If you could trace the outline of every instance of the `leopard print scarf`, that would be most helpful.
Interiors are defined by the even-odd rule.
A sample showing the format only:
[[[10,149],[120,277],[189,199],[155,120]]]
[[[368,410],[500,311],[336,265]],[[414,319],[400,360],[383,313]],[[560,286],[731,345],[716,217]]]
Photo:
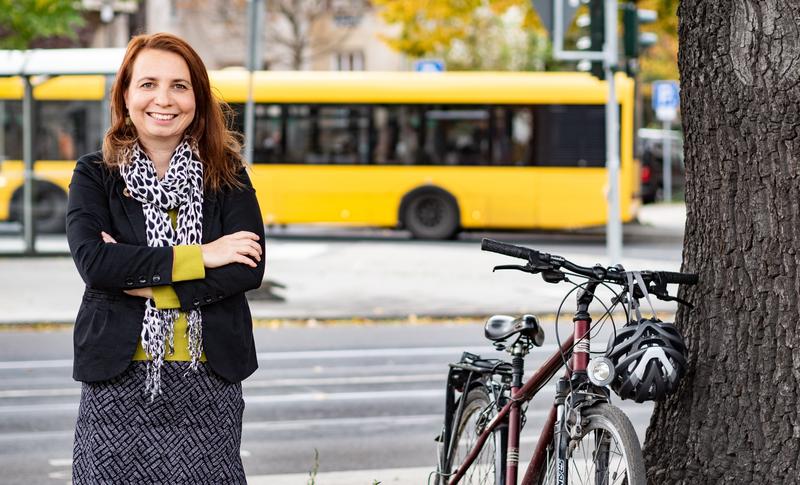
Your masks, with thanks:
[[[159,180],[152,162],[137,143],[132,148],[129,163],[123,164],[120,169],[123,178],[132,197],[142,203],[146,224],[147,246],[156,247],[201,244],[202,228],[203,176],[203,166],[188,140],[184,140],[173,153],[168,169],[163,179]],[[147,299],[141,338],[142,346],[149,359],[145,389],[150,394],[151,402],[161,391],[161,368],[167,351],[171,354],[174,350],[174,325],[179,313],[177,309],[157,310],[152,299]],[[191,358],[190,369],[197,370],[202,352],[202,316],[200,310],[190,310],[187,315],[188,348]],[[173,229],[168,211],[178,208],[177,228]]]

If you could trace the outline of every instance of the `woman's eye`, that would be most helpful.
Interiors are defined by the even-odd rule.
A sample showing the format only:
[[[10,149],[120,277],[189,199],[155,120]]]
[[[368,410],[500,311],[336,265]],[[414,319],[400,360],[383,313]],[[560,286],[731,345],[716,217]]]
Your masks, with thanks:
[[[188,89],[188,87],[184,84],[180,84],[180,83],[175,85],[176,88],[182,90]]]
[[[152,88],[154,85],[154,83],[150,82],[146,82],[141,85],[142,88]]]

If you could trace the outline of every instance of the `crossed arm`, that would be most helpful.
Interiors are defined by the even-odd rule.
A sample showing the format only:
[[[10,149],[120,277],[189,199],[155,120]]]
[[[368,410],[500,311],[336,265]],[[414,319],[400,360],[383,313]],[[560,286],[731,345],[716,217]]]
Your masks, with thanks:
[[[260,286],[264,271],[264,241],[263,224],[255,195],[246,172],[242,171],[240,177],[245,187],[231,190],[221,199],[222,229],[224,236],[199,247],[204,269],[203,274],[187,281],[173,281],[176,247],[149,247],[117,242],[105,231],[112,226],[107,193],[98,171],[90,167],[91,161],[78,161],[71,183],[67,217],[67,231],[71,252],[82,278],[90,287],[122,290],[131,295],[152,298],[154,287],[171,285],[176,294],[181,309],[188,310]]]

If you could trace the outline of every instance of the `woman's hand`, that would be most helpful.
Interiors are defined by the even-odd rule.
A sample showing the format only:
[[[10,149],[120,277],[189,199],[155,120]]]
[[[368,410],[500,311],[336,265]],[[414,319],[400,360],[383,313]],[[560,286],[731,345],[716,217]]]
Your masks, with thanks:
[[[144,287],[146,288],[141,288],[129,290],[122,290],[127,294],[133,296],[151,299],[153,298],[153,293],[151,287]],[[107,233],[103,231],[101,233],[101,237],[104,242],[110,244],[115,244],[116,240],[112,236]]]
[[[143,287],[145,288],[140,288],[129,290],[122,290],[127,294],[131,296],[142,297],[142,298],[153,299],[153,292],[151,287]]]
[[[262,249],[258,243],[259,237],[257,234],[247,231],[241,231],[224,236],[210,243],[201,246],[203,261],[205,268],[217,268],[232,263],[238,263],[245,264],[251,267],[256,267],[261,260]]]

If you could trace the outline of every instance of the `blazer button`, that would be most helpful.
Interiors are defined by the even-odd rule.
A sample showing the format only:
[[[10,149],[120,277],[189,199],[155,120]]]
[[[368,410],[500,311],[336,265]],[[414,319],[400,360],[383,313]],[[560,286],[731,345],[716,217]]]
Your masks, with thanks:
[[[200,300],[196,298],[193,301],[193,305],[196,307],[200,306]]]
[[[211,303],[213,299],[212,298],[212,297],[207,295],[206,297],[205,295],[204,301],[207,303]]]
[[[145,284],[147,283],[147,279],[143,276],[140,276],[138,281],[140,285],[141,284]]]
[[[161,279],[160,275],[156,274],[154,276],[153,274],[152,281],[154,283],[158,283],[162,280]]]
[[[133,286],[134,282],[135,281],[131,278],[127,278],[125,281],[125,284],[128,286]]]
[[[224,296],[222,294],[218,294],[217,297],[218,300],[220,300],[224,299]]]

